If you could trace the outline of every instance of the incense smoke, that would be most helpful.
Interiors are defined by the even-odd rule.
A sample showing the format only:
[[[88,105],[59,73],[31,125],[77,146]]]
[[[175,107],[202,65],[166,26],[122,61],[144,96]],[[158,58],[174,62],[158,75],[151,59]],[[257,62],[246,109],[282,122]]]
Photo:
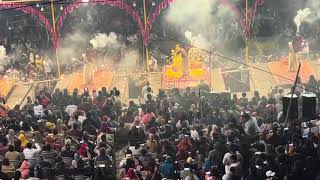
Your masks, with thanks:
[[[300,27],[302,22],[303,22],[312,14],[310,9],[308,8],[304,8],[306,9],[298,10],[296,17],[295,16],[294,21],[297,27],[297,33],[301,32],[300,31]]]
[[[112,31],[109,35],[101,33],[96,34],[94,38],[90,40],[90,44],[92,45],[94,49],[105,48],[117,49],[122,47],[123,45],[122,41],[121,43],[117,35],[113,32]]]
[[[238,24],[230,11],[226,6],[220,5],[217,1],[209,0],[176,0],[169,8],[166,16],[165,17],[165,22],[169,24],[170,27],[174,28],[176,32],[183,35],[190,43],[205,49],[210,49],[214,46],[223,46],[225,42],[225,37],[236,36],[241,34],[241,30],[238,28]]]
[[[192,46],[199,48],[205,49],[210,47],[210,42],[200,34],[196,35],[196,36],[191,33],[193,32],[187,31],[185,33],[186,40],[187,39]]]
[[[63,38],[61,42],[62,46],[61,51],[61,57],[63,57],[62,61],[62,65],[63,64],[67,66],[71,64],[72,63],[71,59],[76,58],[82,59],[81,58],[81,54],[85,53],[88,46],[89,36],[87,33],[83,32],[80,30],[76,30],[76,31],[69,33]]]

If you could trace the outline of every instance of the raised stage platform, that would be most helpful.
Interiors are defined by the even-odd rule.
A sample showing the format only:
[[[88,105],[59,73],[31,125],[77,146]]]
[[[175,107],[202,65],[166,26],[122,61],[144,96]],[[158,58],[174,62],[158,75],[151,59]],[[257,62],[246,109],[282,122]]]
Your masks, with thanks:
[[[296,72],[288,72],[288,62],[286,59],[282,59],[284,60],[272,62],[268,63],[269,69],[272,74],[274,74],[273,77],[275,81],[276,85],[285,87],[287,86],[291,86],[295,80],[296,74]],[[312,67],[314,66],[310,63],[312,61],[302,61],[301,66],[300,74],[299,75],[301,79],[302,83],[307,83],[309,80],[310,75],[314,75],[317,80],[318,78],[318,76],[316,72],[317,71],[316,67]]]

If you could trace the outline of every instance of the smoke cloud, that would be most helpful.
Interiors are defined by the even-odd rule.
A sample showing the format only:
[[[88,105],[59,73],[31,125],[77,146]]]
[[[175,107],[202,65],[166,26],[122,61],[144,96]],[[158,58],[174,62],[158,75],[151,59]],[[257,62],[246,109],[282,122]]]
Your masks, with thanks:
[[[196,35],[193,35],[192,32],[188,31],[186,31],[185,34],[186,39],[190,42],[191,45],[199,48],[205,49],[210,47],[210,42],[200,34]]]
[[[89,35],[85,32],[80,31],[82,30],[76,30],[76,31],[69,33],[63,38],[61,42],[62,46],[61,51],[62,60],[62,64],[67,65],[68,65],[73,62],[70,60],[73,58],[77,58],[81,57],[81,54],[86,52],[85,51],[86,47],[88,47],[89,37]]]
[[[320,1],[318,0],[307,0],[306,5],[306,7],[310,9],[312,13],[313,19],[316,19],[314,18],[319,19],[320,17]]]
[[[211,49],[214,44],[223,46],[224,38],[221,38],[221,36],[226,36],[227,33],[222,31],[225,29],[231,32],[236,33],[238,25],[229,9],[225,6],[221,5],[216,1],[210,0],[176,0],[170,7],[165,17],[165,21],[179,33],[183,35],[190,43],[196,46],[207,49]]]
[[[113,32],[112,31],[109,35],[101,33],[96,34],[94,38],[90,40],[90,44],[92,45],[94,49],[105,48],[117,49],[122,47],[124,46],[122,42],[119,39],[117,35]]]
[[[294,21],[297,27],[297,33],[301,32],[300,31],[300,27],[302,22],[306,20],[307,20],[308,17],[312,14],[310,9],[308,8],[304,8],[306,9],[298,10],[297,15],[294,19]]]

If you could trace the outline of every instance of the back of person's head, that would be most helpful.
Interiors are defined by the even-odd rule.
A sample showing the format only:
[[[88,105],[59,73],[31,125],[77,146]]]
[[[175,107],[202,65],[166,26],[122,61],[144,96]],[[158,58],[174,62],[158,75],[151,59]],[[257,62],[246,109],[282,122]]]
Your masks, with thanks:
[[[118,90],[115,91],[115,96],[120,96],[120,91]]]
[[[147,108],[146,104],[142,104],[141,107],[142,111],[145,111]]]
[[[210,170],[210,175],[213,176],[218,177],[220,173],[219,174],[219,170],[217,166],[212,166]]]
[[[9,151],[12,152],[14,151],[14,146],[13,145],[9,145],[8,148]]]
[[[146,89],[148,93],[151,93],[152,90],[151,87],[147,87],[147,89]]]
[[[135,149],[139,149],[140,148],[140,144],[136,143],[135,145]]]
[[[235,153],[237,151],[238,147],[236,144],[233,143],[229,145],[229,151],[233,153]]]
[[[110,89],[110,94],[111,96],[114,95],[115,91],[112,89],[111,91]]]
[[[75,123],[72,125],[74,130],[77,130],[78,128],[78,124]]]
[[[102,142],[103,141],[106,141],[107,140],[106,135],[107,134],[103,134],[101,137]]]
[[[45,144],[43,147],[43,151],[51,151],[51,147],[50,144]]]
[[[230,156],[231,163],[232,162],[234,163],[237,162],[237,155],[233,154]]]
[[[152,99],[152,95],[151,94],[147,94],[147,99],[150,100]]]
[[[149,113],[153,112],[150,110],[152,109],[147,108],[146,112]]]
[[[32,143],[30,142],[29,141],[26,145],[27,148],[30,149],[32,148]]]
[[[10,164],[10,162],[8,158],[4,158],[2,162],[2,165],[7,166],[11,165]]]
[[[100,151],[100,156],[104,156],[106,154],[106,150],[103,146],[103,148],[100,148],[99,153]]]

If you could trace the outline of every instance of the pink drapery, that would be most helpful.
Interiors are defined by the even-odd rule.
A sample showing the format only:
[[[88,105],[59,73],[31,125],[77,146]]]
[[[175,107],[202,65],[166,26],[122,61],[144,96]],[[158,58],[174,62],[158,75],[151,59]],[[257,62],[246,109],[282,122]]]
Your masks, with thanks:
[[[0,9],[9,9],[18,10],[23,12],[27,14],[30,14],[34,16],[38,17],[42,24],[43,24],[50,34],[52,43],[55,48],[57,47],[57,42],[58,42],[57,38],[58,38],[53,31],[52,27],[50,23],[46,17],[38,10],[32,7],[20,4],[12,3],[0,3]]]
[[[120,0],[92,0],[87,3],[89,3],[95,5],[99,4],[104,5],[109,5],[113,7],[116,7],[123,10],[127,13],[132,16],[137,23],[145,43],[146,41],[146,34],[144,28],[144,26],[140,18],[138,12],[131,6],[133,5],[128,5],[128,4]],[[71,13],[82,6],[86,5],[82,0],[78,0],[73,3],[69,5],[65,8],[64,9],[61,14],[57,26],[57,33],[60,37],[60,31],[63,25],[64,20],[66,19],[67,15]]]

